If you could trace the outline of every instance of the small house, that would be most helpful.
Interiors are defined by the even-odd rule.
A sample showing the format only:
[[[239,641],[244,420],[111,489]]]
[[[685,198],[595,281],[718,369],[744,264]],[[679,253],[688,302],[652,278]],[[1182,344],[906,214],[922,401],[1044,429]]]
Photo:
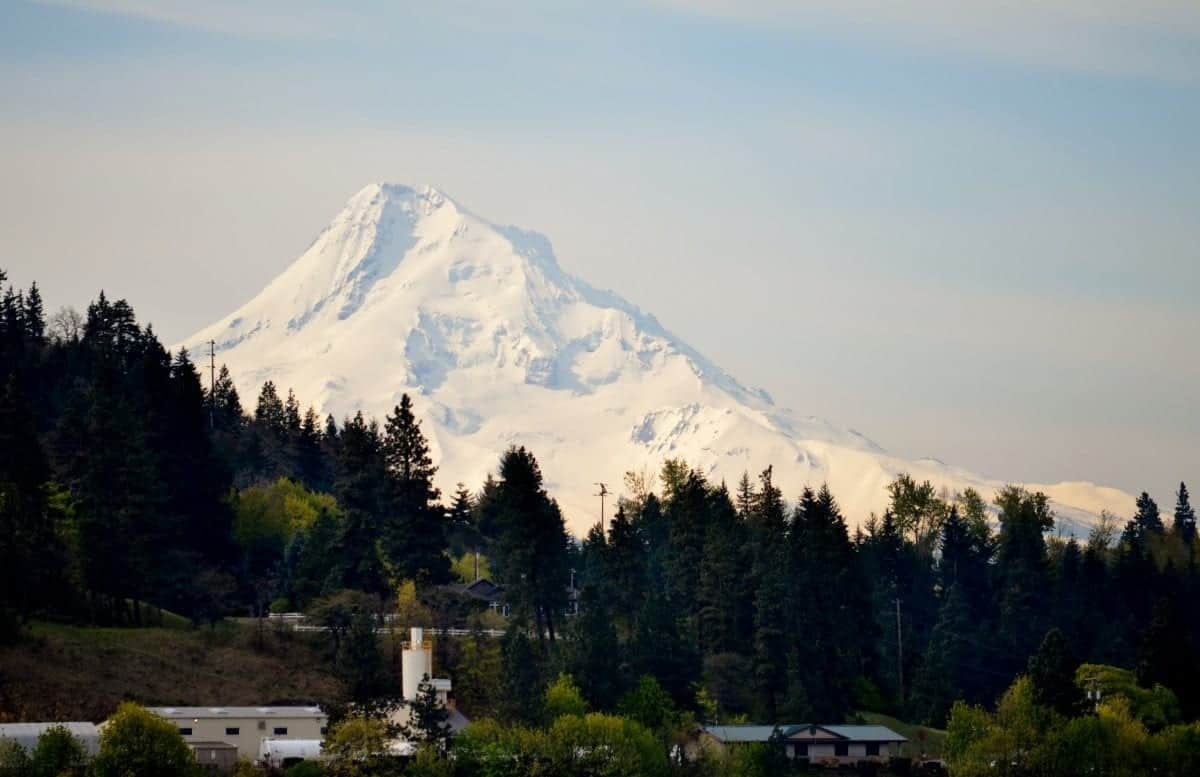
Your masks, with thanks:
[[[701,731],[700,738],[703,746],[723,751],[743,744],[772,742],[781,746],[788,757],[807,759],[811,764],[836,765],[850,765],[862,762],[883,762],[900,755],[900,747],[906,738],[884,726],[868,725],[789,724],[776,726],[758,725],[705,726]]]

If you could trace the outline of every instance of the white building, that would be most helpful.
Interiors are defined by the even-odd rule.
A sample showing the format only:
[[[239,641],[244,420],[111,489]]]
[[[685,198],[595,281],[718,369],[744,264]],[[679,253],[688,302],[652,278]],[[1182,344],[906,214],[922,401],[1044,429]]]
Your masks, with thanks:
[[[465,727],[467,721],[454,707],[450,694],[452,689],[451,679],[434,677],[432,644],[425,639],[424,628],[412,627],[410,631],[410,640],[404,645],[401,663],[401,685],[404,704],[390,714],[389,722],[395,725],[404,726],[409,722],[411,712],[409,704],[417,699],[421,681],[427,675],[440,703],[449,713],[448,722],[455,733]]]
[[[30,753],[35,748],[39,737],[46,731],[52,728],[64,728],[80,741],[89,756],[95,756],[99,750],[99,731],[97,726],[90,722],[29,722],[27,723],[18,723],[0,724],[0,740],[11,740]]]
[[[253,761],[259,759],[262,740],[323,740],[328,722],[326,714],[317,706],[264,706],[260,707],[152,707],[150,711],[176,724],[186,742],[224,742],[237,747],[239,757],[244,757]]]

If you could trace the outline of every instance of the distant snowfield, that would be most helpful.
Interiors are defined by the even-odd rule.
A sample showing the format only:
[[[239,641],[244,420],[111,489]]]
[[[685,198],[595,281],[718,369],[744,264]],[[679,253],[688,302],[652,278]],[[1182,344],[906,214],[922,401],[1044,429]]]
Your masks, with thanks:
[[[745,470],[753,475],[773,464],[776,482],[793,500],[805,485],[828,483],[852,527],[886,507],[886,485],[903,471],[953,491],[972,486],[988,497],[1003,484],[930,459],[906,460],[891,455],[856,431],[776,406],[764,391],[749,389],[662,327],[656,319],[612,293],[595,289],[560,269],[545,236],[483,221],[435,189],[375,183],[358,192],[300,258],[243,307],[182,343],[197,354],[215,339],[219,361],[228,365],[245,404],[252,406],[265,379],[340,419],[360,410],[381,419],[409,392],[430,441],[444,492],[460,481],[476,490],[510,444],[533,450],[573,532],[582,535],[598,518],[597,481],[619,492],[625,471],[656,471],[666,458],[679,458],[732,487]],[[1083,533],[1103,509],[1126,513],[1134,501],[1128,493],[1087,483],[1025,484],[1051,496],[1063,532]]]

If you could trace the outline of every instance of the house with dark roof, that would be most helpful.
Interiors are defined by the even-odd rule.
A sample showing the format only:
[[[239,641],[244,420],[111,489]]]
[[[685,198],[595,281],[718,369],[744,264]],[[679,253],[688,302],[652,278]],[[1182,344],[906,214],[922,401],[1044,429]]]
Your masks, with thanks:
[[[900,755],[900,747],[906,738],[884,726],[872,725],[783,724],[779,725],[754,725],[704,726],[700,732],[700,746],[720,751],[746,744],[772,742],[781,746],[788,758],[805,758],[811,763],[834,766],[870,762],[883,762]]]

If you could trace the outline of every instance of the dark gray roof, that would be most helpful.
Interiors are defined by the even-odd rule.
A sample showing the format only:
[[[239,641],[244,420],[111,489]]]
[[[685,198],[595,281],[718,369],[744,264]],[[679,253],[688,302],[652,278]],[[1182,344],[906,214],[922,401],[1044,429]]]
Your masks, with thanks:
[[[764,742],[769,741],[777,729],[782,737],[789,738],[813,727],[831,733],[844,740],[867,742],[900,742],[907,741],[905,737],[884,726],[874,725],[793,724],[775,725],[747,725],[707,726],[703,729],[713,737],[724,742]]]

